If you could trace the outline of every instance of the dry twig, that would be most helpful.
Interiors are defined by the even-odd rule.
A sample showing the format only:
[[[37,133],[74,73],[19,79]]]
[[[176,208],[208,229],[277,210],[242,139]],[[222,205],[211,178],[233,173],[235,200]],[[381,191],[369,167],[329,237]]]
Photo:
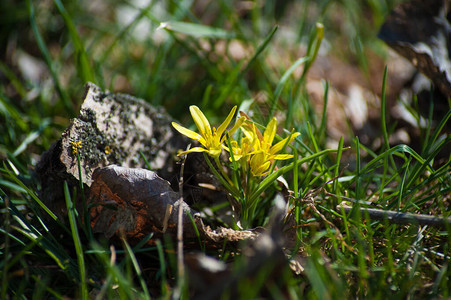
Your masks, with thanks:
[[[428,225],[438,227],[446,227],[446,225],[451,226],[451,217],[444,217],[434,216],[422,214],[417,214],[401,212],[387,210],[367,208],[359,208],[360,212],[367,213],[371,220],[382,220],[387,219],[390,223],[397,224],[409,224]],[[352,207],[344,205],[337,205],[336,210],[340,212],[342,207],[346,213],[351,211]]]

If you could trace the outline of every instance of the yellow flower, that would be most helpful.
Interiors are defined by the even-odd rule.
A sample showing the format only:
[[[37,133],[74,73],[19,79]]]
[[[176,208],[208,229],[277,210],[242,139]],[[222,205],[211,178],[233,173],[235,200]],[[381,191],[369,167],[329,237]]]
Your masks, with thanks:
[[[208,120],[197,106],[192,105],[189,109],[193,119],[199,131],[199,134],[182,126],[174,122],[172,124],[176,130],[192,139],[199,141],[203,147],[196,147],[192,148],[187,151],[179,152],[179,156],[194,152],[206,152],[211,156],[215,158],[219,157],[221,150],[221,146],[227,136],[223,135],[225,131],[232,119],[237,107],[233,107],[226,119],[217,129],[215,127],[211,127]],[[244,117],[240,117],[229,132],[230,135],[238,129],[244,121]]]
[[[105,154],[109,155],[110,154],[112,153],[112,150],[110,146],[108,144],[104,149]]]
[[[255,141],[255,139],[250,138],[246,136],[241,139],[241,141],[240,146],[237,141],[233,140],[230,141],[233,155],[233,159],[236,161],[242,160],[246,160],[249,155],[251,155],[254,147]],[[223,146],[223,148],[230,152],[230,151],[229,147]],[[232,161],[232,157],[230,157],[230,161]]]
[[[300,133],[298,132],[294,132],[288,137],[273,145],[272,145],[277,129],[277,121],[274,117],[267,126],[263,134],[256,128],[255,124],[247,122],[241,127],[246,136],[252,136],[256,137],[256,141],[250,162],[251,173],[255,176],[262,176],[266,175],[269,168],[274,160],[285,160],[293,157],[293,155],[285,154],[276,154],[284,148],[284,146],[292,142]]]
[[[72,142],[71,144],[72,150],[72,154],[74,155],[78,154],[76,153],[79,151],[77,150],[82,148],[82,142],[83,141],[79,140],[76,142]]]
[[[250,166],[251,172],[253,176],[263,176],[269,173],[267,171],[271,165],[271,161],[269,159],[268,155],[262,151],[260,151],[255,153],[252,157],[250,161]]]

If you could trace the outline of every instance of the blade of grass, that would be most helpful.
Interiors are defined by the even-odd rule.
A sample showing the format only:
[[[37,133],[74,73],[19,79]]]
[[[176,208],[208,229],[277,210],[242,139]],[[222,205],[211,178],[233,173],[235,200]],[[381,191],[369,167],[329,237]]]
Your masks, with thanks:
[[[2,186],[6,188],[11,191],[15,191],[19,193],[26,193],[27,191],[23,188],[20,186],[16,184],[6,180],[0,179],[0,186]]]
[[[380,114],[381,118],[381,129],[383,136],[385,150],[389,150],[390,148],[388,133],[386,125],[386,88],[387,76],[388,68],[389,67],[385,66],[382,84],[381,99],[381,110]],[[392,156],[389,156],[391,163],[393,168],[396,169],[396,165],[394,161]]]
[[[196,224],[195,221],[194,217],[190,214],[192,213],[187,212],[187,216],[188,216],[190,220],[194,230],[194,232],[199,243],[199,246],[202,251],[205,251],[205,244],[202,240],[200,233]]]
[[[293,160],[294,158],[293,181],[294,198],[299,198],[299,179],[298,160],[298,151],[296,147],[294,150]]]
[[[20,80],[10,68],[5,63],[0,61],[0,72],[6,77],[7,77],[14,87],[20,96],[22,98],[26,98],[27,90],[22,84]]]
[[[37,130],[33,131],[27,135],[27,136],[17,148],[13,153],[12,156],[16,156],[20,154],[25,150],[26,150],[27,146],[32,143],[38,138],[39,138],[42,133],[48,126],[51,122],[52,121],[48,118],[42,120],[41,124]]]
[[[311,256],[308,257],[308,263],[305,269],[306,275],[312,285],[313,292],[314,292],[317,299],[332,299],[331,292],[329,288],[330,284],[329,282],[326,283],[323,278],[327,272],[329,271],[325,269],[324,264],[318,262],[322,261],[321,256],[316,249],[311,249]]]
[[[83,43],[76,29],[71,17],[60,0],[53,0],[66,25],[70,36],[72,40],[75,50],[75,55],[78,60],[76,63],[77,67],[79,67],[79,75],[83,82],[91,82],[95,83],[94,73],[90,65],[88,57]]]
[[[428,151],[429,153],[431,147],[434,147],[437,140],[440,134],[450,118],[451,118],[451,108],[436,127],[432,136],[429,141],[426,148],[424,149],[423,153],[428,154]]]
[[[234,38],[235,34],[226,30],[220,28],[216,28],[209,26],[199,24],[177,21],[170,21],[166,22],[161,22],[159,28],[174,32],[180,33],[192,36],[196,38],[200,38],[202,37],[207,38],[230,39]]]
[[[88,295],[87,276],[82,244],[80,238],[77,226],[77,221],[75,215],[75,208],[70,196],[69,189],[67,182],[65,180],[64,185],[64,194],[66,202],[67,209],[69,221],[75,248],[78,263],[79,271],[81,294],[81,299],[88,299]]]
[[[373,159],[364,167],[361,170],[360,175],[362,176],[365,174],[371,174],[376,168],[380,166],[380,161],[392,154],[399,152],[405,153],[409,154],[419,162],[426,165],[425,166],[429,171],[434,172],[434,170],[429,164],[425,164],[425,160],[416,152],[410,147],[401,143],[400,145],[395,146],[387,151],[384,152]],[[351,176],[351,180],[348,182],[353,183],[356,178],[355,174],[354,176]]]
[[[334,174],[334,178],[333,185],[332,189],[334,194],[340,195],[340,191],[336,190],[338,189],[338,179],[340,170],[340,166],[341,158],[343,150],[343,144],[344,140],[342,136],[339,141],[337,150],[336,167]]]
[[[303,57],[301,58],[300,58],[284,73],[276,87],[270,109],[268,116],[267,123],[271,120],[273,116],[277,106],[278,100],[287,81],[293,72],[301,65],[309,61],[310,61],[310,57]]]
[[[414,194],[421,190],[423,190],[425,186],[428,187],[434,187],[436,186],[435,181],[440,179],[442,178],[449,177],[449,170],[451,163],[451,158],[450,158],[447,163],[446,163],[441,167],[438,169],[424,180],[421,181],[421,183],[413,187],[406,192],[406,196]],[[419,206],[421,202],[417,201],[415,205]],[[407,208],[409,208],[409,205],[407,205]]]
[[[327,107],[328,103],[329,85],[329,81],[326,81],[324,85],[323,107],[321,118],[321,121],[318,135],[318,139],[321,143],[325,137],[325,135],[327,128]]]
[[[25,132],[29,130],[29,127],[23,116],[20,112],[20,109],[15,102],[10,99],[0,91],[0,113],[3,115],[3,119],[5,123],[10,119],[14,120],[14,124],[23,131]],[[15,131],[11,130],[14,128],[9,128],[8,132],[11,140],[15,140]]]
[[[92,232],[90,224],[91,224],[90,215],[88,211],[88,208],[85,196],[82,169],[80,155],[79,151],[77,151],[76,154],[77,158],[78,172],[79,179],[80,194],[82,205],[82,217],[80,221],[83,230],[89,239],[90,241],[93,237]]]
[[[316,23],[315,29],[313,33],[309,39],[309,43],[307,47],[307,55],[305,55],[311,59],[306,62],[301,77],[297,81],[295,86],[294,95],[294,99],[299,99],[301,95],[300,90],[301,92],[301,86],[305,83],[305,79],[308,72],[311,66],[314,62],[316,58],[321,44],[324,37],[324,26],[320,23]]]
[[[437,155],[445,146],[446,145],[451,142],[451,136],[448,136],[444,139],[438,144],[436,149],[424,159],[420,157],[421,159],[417,159],[419,163],[418,163],[413,167],[411,172],[409,178],[407,179],[406,188],[410,188],[413,184],[423,172],[426,168],[427,169],[432,173],[434,173],[434,171],[430,165],[429,162],[431,162]],[[439,178],[439,181],[443,181],[443,178]],[[418,153],[416,155],[419,157]]]
[[[355,138],[356,152],[356,176],[355,197],[357,200],[361,200],[362,195],[361,188],[361,183],[362,179],[360,176],[361,167],[360,152],[360,145],[359,138],[357,137]]]
[[[117,283],[116,291],[117,289],[117,294],[114,294],[115,298],[119,296],[120,299],[136,299],[136,295],[133,293],[135,289],[133,288],[132,281],[126,278],[117,265],[116,265],[114,260],[110,260],[110,257],[107,256],[102,246],[101,246],[94,241],[91,242],[91,248],[97,252],[95,252],[100,259],[102,264],[106,269],[107,279],[105,285],[102,289],[104,292],[105,290],[110,291],[114,289],[110,286],[109,289],[107,285]],[[114,246],[111,246],[112,253],[114,250]]]
[[[116,47],[119,42],[127,37],[135,27],[142,19],[144,17],[148,15],[150,10],[154,5],[155,3],[154,1],[150,1],[150,3],[145,7],[141,9],[138,10],[140,10],[139,14],[135,17],[131,23],[126,26],[116,35],[114,39],[106,50],[103,52],[101,57],[98,62],[99,65],[103,65],[108,57],[110,56],[112,52]]]
[[[293,124],[294,106],[294,100],[293,96],[292,89],[290,89],[290,93],[286,96],[288,96],[287,107],[286,111],[287,111],[286,115],[285,128],[292,128],[296,125]]]
[[[218,109],[222,106],[233,89],[236,88],[236,83],[242,74],[242,72],[240,72],[241,67],[243,63],[241,62],[240,62],[229,73],[223,81],[225,83],[223,83],[220,95],[218,96],[212,104],[213,104],[213,109],[217,110]]]
[[[319,148],[318,146],[317,139],[314,134],[312,129],[311,124],[310,122],[307,122],[307,127],[309,136],[311,141],[313,145],[314,150],[316,153],[319,152]],[[318,158],[319,166],[320,171],[324,171],[324,168],[321,157]]]
[[[28,8],[30,19],[30,24],[35,37],[39,48],[41,52],[49,70],[57,91],[65,107],[68,111],[71,116],[74,116],[75,112],[72,104],[66,90],[62,86],[60,81],[54,68],[51,56],[45,43],[40,33],[36,23],[36,18],[34,8],[31,0],[27,0]]]
[[[60,253],[56,253],[56,252],[53,246],[44,240],[42,235],[38,235],[30,230],[28,225],[24,224],[26,223],[16,215],[12,216],[16,219],[23,228],[20,228],[16,226],[10,226],[12,228],[20,233],[32,241],[37,243],[57,264],[63,271],[68,271],[69,265],[69,259],[61,257]]]
[[[67,299],[67,297],[62,295],[50,287],[48,286],[48,282],[44,282],[46,283],[43,283],[43,288],[47,291],[56,299],[63,300]],[[31,277],[37,282],[40,282],[37,284],[41,284],[42,279],[41,276],[35,276],[35,275]],[[43,297],[37,296],[34,293],[33,295],[33,299],[39,299]]]
[[[133,247],[133,251],[135,254],[138,250],[139,252],[143,246],[154,236],[154,234],[153,232],[149,234],[144,238],[137,244]],[[145,249],[147,248],[142,249],[143,250],[147,250],[156,249],[153,247]]]
[[[266,177],[257,187],[254,193],[250,197],[248,202],[252,204],[259,196],[263,192],[280,176],[289,171],[295,166],[294,161],[288,165],[280,168],[276,171]],[[328,149],[315,153],[307,157],[302,158],[297,161],[296,165],[301,165],[306,162],[313,160],[324,155],[328,153],[334,152],[338,151],[335,149]]]
[[[2,233],[6,236],[4,237],[8,236],[8,238],[12,239],[23,247],[26,247],[26,243],[25,243],[17,237],[11,233],[2,228],[0,228],[0,233]]]
[[[412,158],[409,158],[406,163],[405,165],[406,165],[403,177],[402,178],[399,188],[398,203],[398,210],[402,209],[401,208],[401,204],[404,196],[405,190],[405,183],[409,168],[410,163]]]
[[[256,51],[245,67],[242,71],[241,74],[245,74],[252,65],[256,60],[259,56],[265,49],[268,45],[271,40],[278,29],[278,25],[274,26],[270,33],[267,36],[263,42],[263,43],[258,46]]]
[[[141,285],[141,287],[144,293],[144,299],[150,299],[150,297],[148,289],[145,281],[142,275],[142,272],[138,262],[130,246],[127,242],[124,237],[122,237],[122,241],[125,247],[126,251],[129,256],[131,260],[139,281]]]
[[[161,291],[165,291],[167,290],[166,275],[166,262],[164,254],[164,250],[161,241],[158,239],[156,242],[156,247],[157,247],[160,265],[161,286]]]
[[[433,117],[434,103],[433,94],[432,90],[428,93],[430,93],[429,105],[428,120],[427,118],[425,133],[423,145],[421,153],[424,155],[425,154],[424,151],[427,146],[430,145],[430,140],[429,142],[431,132],[431,128],[433,123]]]
[[[26,191],[26,192],[32,199],[38,203],[40,207],[50,215],[54,220],[58,219],[56,215],[49,209],[47,207],[38,197],[35,192],[28,187],[19,179],[13,174],[8,169],[4,162],[4,168],[0,170],[8,174],[11,179],[19,186]]]
[[[204,155],[205,160],[207,163],[209,167],[212,172],[216,177],[224,186],[231,194],[231,195],[237,199],[241,198],[240,197],[240,193],[237,188],[227,182],[227,181],[216,169],[210,161],[208,157],[205,153],[203,153]]]

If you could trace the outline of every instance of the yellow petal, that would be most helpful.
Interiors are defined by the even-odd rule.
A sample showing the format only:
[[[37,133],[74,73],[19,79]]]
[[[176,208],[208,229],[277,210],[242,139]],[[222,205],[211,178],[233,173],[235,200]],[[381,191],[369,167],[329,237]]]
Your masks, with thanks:
[[[245,117],[242,117],[238,118],[235,124],[231,129],[229,132],[230,135],[232,135],[237,129],[241,127],[241,126],[245,121]]]
[[[243,127],[242,126],[242,131],[247,139],[250,141],[254,141],[256,138],[257,140],[257,138],[253,131],[248,129],[249,128]]]
[[[234,159],[235,161],[239,161],[243,156],[244,155],[238,154],[234,154]],[[230,156],[229,160],[232,161],[232,159]]]
[[[221,149],[208,149],[207,151],[209,155],[215,158],[220,156],[221,152]]]
[[[267,174],[267,172],[264,172],[268,170],[270,166],[270,162],[268,161],[263,164],[255,167],[255,165],[253,169],[251,166],[251,171],[254,176],[263,176]]]
[[[279,142],[272,147],[271,148],[270,153],[273,154],[274,154],[280,151],[287,145],[291,143],[296,137],[300,135],[300,133],[298,132],[296,132],[292,134],[288,137]]]
[[[262,151],[258,151],[253,154],[250,162],[252,167],[255,169],[262,165],[266,162],[266,156],[264,152]]]
[[[242,151],[246,152],[247,153],[251,152],[253,150],[256,139],[252,139],[250,140],[247,136],[243,138],[242,137],[241,143],[241,147]]]
[[[293,157],[293,155],[287,154],[280,154],[278,155],[270,156],[271,159],[280,160],[284,160],[289,159]]]
[[[200,132],[201,135],[206,139],[212,138],[212,134],[210,125],[208,121],[208,120],[202,112],[197,106],[193,105],[191,106],[190,107],[190,111],[193,119]]]
[[[234,106],[224,122],[219,126],[217,130],[217,134],[216,136],[218,143],[221,138],[222,135],[229,124],[230,123],[237,108],[237,106]]]
[[[206,146],[206,142],[204,138],[199,134],[178,124],[174,122],[172,122],[172,126],[178,131],[182,134],[190,138],[198,141],[204,146]]]
[[[196,152],[208,152],[208,150],[200,147],[194,147],[186,151],[182,151],[177,154],[177,156],[180,156],[185,155],[189,153]]]
[[[268,124],[264,132],[264,140],[268,145],[272,145],[276,132],[277,128],[277,122],[276,118],[272,118],[272,119]]]
[[[261,148],[264,147],[264,139],[260,131],[256,128],[255,124],[252,124],[252,128],[253,134],[257,138],[254,145],[257,150],[263,149]]]
[[[242,125],[242,129],[247,131],[250,132],[253,136],[257,137],[260,141],[263,141],[263,136],[259,130],[258,130],[253,122],[249,120],[245,119],[244,123]]]

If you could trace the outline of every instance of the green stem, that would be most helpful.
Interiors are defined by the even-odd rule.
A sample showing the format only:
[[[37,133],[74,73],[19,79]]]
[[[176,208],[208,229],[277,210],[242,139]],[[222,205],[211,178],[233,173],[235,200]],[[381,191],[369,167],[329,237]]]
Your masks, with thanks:
[[[275,172],[267,176],[256,188],[254,192],[250,195],[249,200],[252,203],[257,200],[260,194],[264,192],[278,177],[287,172],[291,170],[295,166],[295,162],[292,163],[279,169]],[[327,149],[322,151],[303,158],[298,160],[297,161],[296,165],[301,165],[306,162],[331,152],[337,152],[337,149]]]
[[[227,181],[230,185],[233,185],[233,182],[232,181],[224,170],[220,162],[218,157],[215,157],[214,160],[218,168],[221,173],[221,174]]]
[[[218,179],[221,183],[232,195],[234,197],[237,199],[241,198],[240,197],[240,194],[238,190],[232,185],[230,185],[228,181],[217,171],[209,159],[206,153],[204,153],[204,156],[205,160],[213,173]]]

